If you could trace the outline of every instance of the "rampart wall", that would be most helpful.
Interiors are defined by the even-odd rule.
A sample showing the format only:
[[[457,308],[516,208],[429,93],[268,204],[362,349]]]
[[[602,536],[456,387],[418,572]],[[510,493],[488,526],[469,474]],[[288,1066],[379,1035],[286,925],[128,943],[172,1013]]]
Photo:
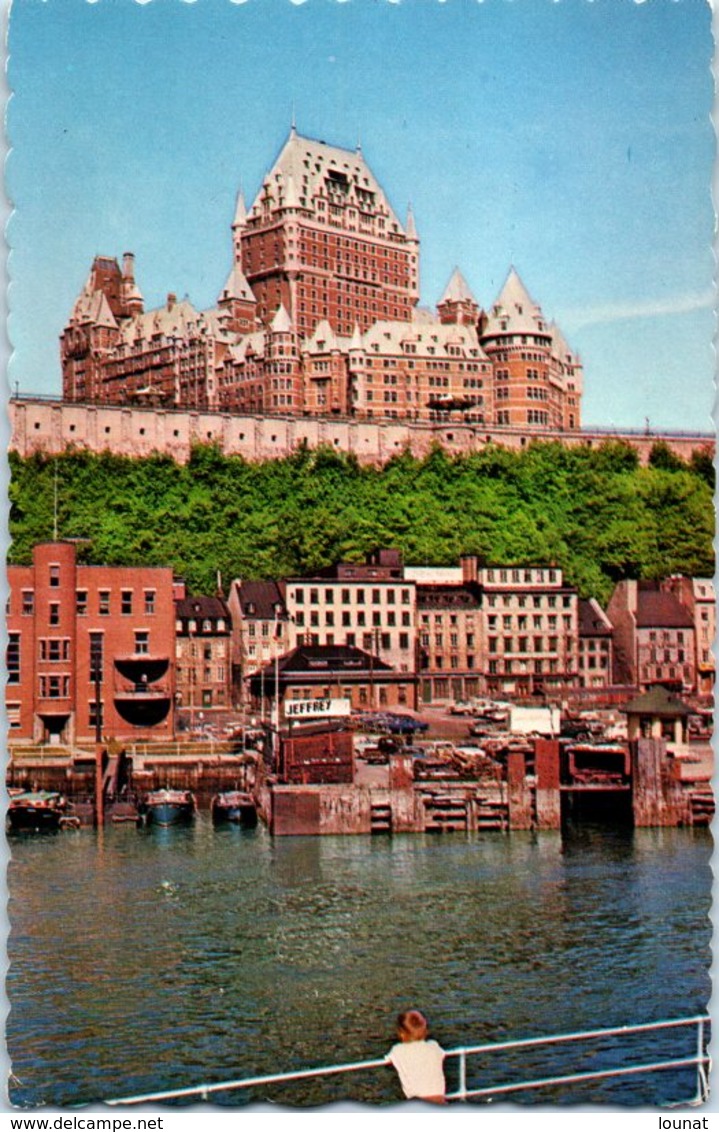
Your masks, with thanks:
[[[438,422],[360,421],[355,419],[236,415],[219,413],[81,404],[36,397],[12,398],[8,407],[11,435],[10,448],[25,458],[37,451],[55,455],[73,448],[138,457],[161,453],[181,463],[188,460],[194,444],[215,442],[226,455],[240,455],[251,462],[288,456],[303,444],[310,448],[326,446],[355,455],[360,463],[382,464],[406,449],[421,459],[436,443],[452,454],[472,452],[492,443],[519,450],[534,439],[595,447],[610,439],[626,441],[636,448],[645,463],[656,440],[664,440],[676,454],[686,459],[696,449],[714,453],[714,437],[708,433],[656,433],[583,429],[575,433],[536,429],[530,434],[509,426],[488,428],[462,422]]]

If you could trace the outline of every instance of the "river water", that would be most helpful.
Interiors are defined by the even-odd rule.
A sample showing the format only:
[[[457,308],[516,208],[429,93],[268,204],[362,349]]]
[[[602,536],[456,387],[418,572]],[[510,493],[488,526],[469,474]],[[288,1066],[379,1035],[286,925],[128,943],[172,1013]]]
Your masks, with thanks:
[[[445,1048],[703,1014],[709,1002],[711,839],[707,831],[580,829],[568,835],[527,833],[435,836],[271,838],[265,830],[214,829],[204,817],[188,829],[142,830],[126,827],[12,838],[9,872],[10,919],[7,1040],[13,1075],[9,1097],[15,1106],[68,1105],[291,1069],[382,1057],[393,1041],[394,1015],[416,1005],[429,1016],[434,1035]],[[390,1104],[400,1099],[392,1070],[371,1074],[216,1098],[227,1105],[266,1098],[302,1105],[340,1098]],[[541,1100],[658,1105],[692,1096],[694,1076],[664,1074],[543,1093]],[[510,1079],[511,1057],[482,1058],[472,1079],[483,1085]],[[580,1069],[601,1068],[613,1054],[594,1045],[585,1053]],[[518,1071],[546,1075],[547,1065],[526,1057]],[[448,1085],[455,1086],[456,1071],[448,1065]]]

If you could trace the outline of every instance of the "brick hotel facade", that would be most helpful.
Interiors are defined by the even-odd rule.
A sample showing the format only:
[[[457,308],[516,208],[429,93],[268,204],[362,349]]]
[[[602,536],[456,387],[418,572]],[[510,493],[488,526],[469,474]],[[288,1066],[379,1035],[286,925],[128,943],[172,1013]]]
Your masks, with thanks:
[[[486,427],[514,427],[530,433],[547,429],[573,433],[581,427],[582,366],[554,324],[548,322],[513,268],[495,301],[484,311],[458,269],[454,271],[434,313],[419,307],[419,241],[411,209],[402,223],[361,154],[302,137],[293,129],[249,210],[240,193],[233,224],[233,264],[214,309],[201,311],[170,292],[163,307],[147,311],[135,278],[134,256],[96,258],[60,339],[65,401],[277,415],[416,421],[464,420]]]

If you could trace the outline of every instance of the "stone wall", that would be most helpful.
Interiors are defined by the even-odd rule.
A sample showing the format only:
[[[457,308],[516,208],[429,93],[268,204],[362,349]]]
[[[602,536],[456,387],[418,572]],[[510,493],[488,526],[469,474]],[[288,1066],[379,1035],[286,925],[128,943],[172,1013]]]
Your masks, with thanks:
[[[531,439],[558,440],[567,445],[597,447],[610,438],[627,441],[636,448],[642,461],[646,461],[654,443],[661,438],[683,459],[698,449],[714,452],[714,440],[710,434],[651,434],[626,432],[606,433],[587,430],[572,433],[541,430],[528,433],[515,428],[485,428],[465,423],[377,422],[346,419],[243,416],[218,413],[87,405],[24,396],[9,402],[10,448],[25,457],[37,451],[55,455],[73,448],[141,457],[161,452],[181,463],[187,461],[195,443],[216,443],[227,455],[238,455],[252,461],[286,457],[303,444],[312,449],[322,445],[355,455],[362,464],[381,464],[407,449],[421,459],[437,443],[452,454],[478,450],[492,442],[511,449],[522,449]]]

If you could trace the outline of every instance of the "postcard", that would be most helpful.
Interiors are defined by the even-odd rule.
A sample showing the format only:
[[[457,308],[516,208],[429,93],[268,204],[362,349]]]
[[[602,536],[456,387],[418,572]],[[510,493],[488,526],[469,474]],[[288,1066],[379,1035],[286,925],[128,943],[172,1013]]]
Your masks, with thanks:
[[[482,1119],[577,1104],[598,1112],[709,1112],[714,567],[712,10],[703,0],[666,3],[435,2],[16,0],[8,14],[9,525],[6,690],[9,1110],[182,1114],[189,1105],[221,1120],[266,1103],[290,1113],[339,1102],[395,1113],[474,1108]]]

